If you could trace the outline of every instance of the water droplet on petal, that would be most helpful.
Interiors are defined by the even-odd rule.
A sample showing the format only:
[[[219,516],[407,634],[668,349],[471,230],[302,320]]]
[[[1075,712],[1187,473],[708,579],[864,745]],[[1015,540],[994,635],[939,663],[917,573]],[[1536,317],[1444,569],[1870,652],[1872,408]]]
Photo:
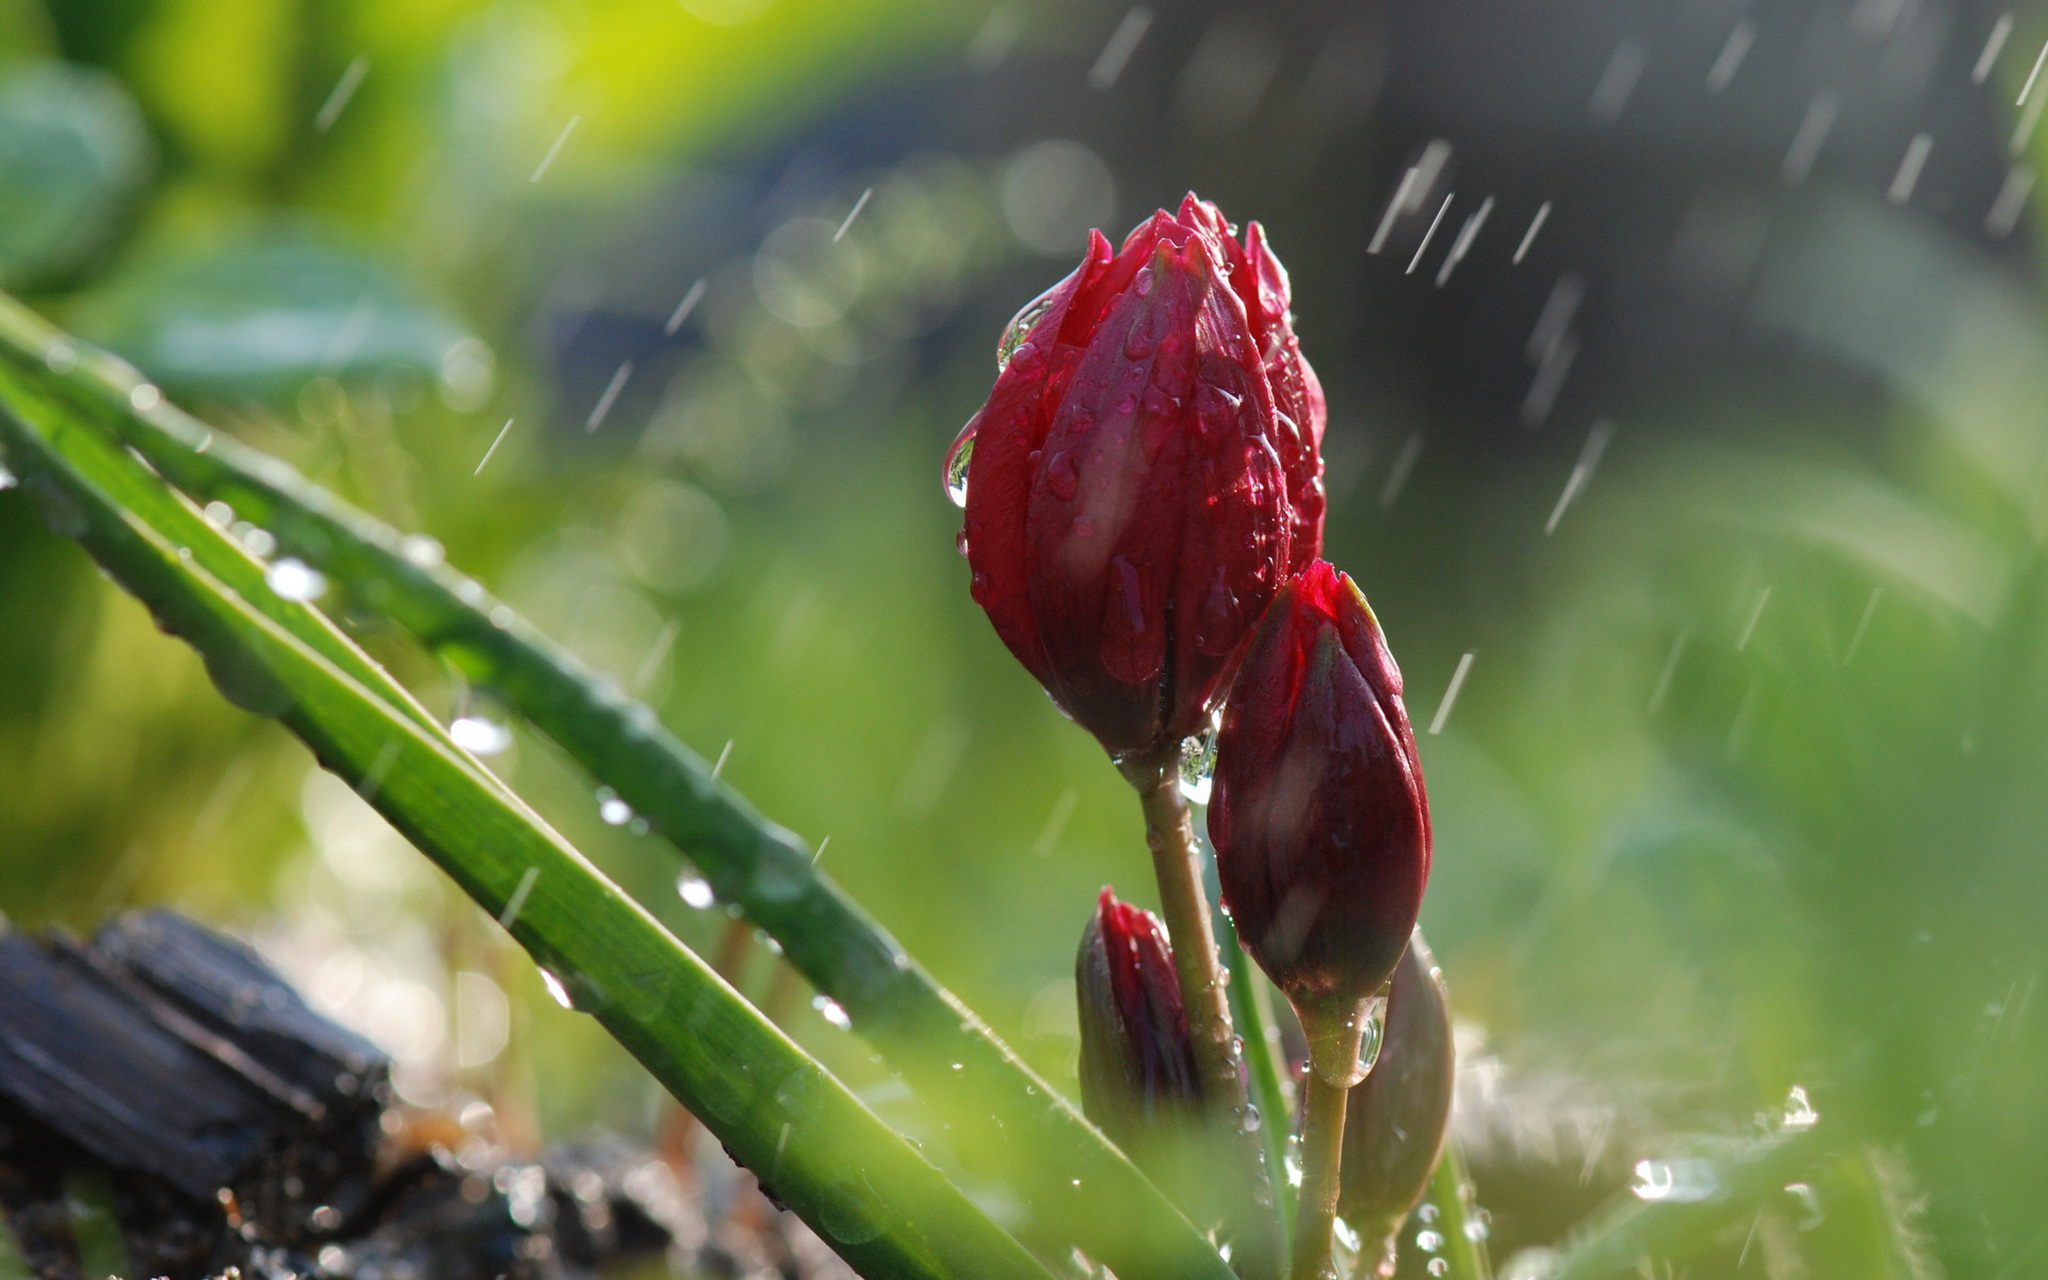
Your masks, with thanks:
[[[287,557],[271,565],[266,573],[266,582],[277,595],[288,600],[304,602],[316,599],[325,592],[327,584],[324,575],[295,558]]]
[[[712,907],[716,902],[715,894],[709,882],[700,876],[686,873],[677,880],[677,891],[682,900],[693,909],[702,910]]]
[[[494,755],[503,751],[511,744],[512,734],[508,727],[479,714],[472,712],[459,717],[449,725],[449,734],[456,744],[472,754],[480,757]]]
[[[1046,481],[1048,489],[1060,501],[1073,500],[1078,488],[1078,464],[1071,453],[1060,453],[1053,458],[1047,468]]]
[[[1005,370],[1030,336],[1031,331],[1053,306],[1059,285],[1055,285],[1020,309],[1005,328],[997,347],[997,366],[999,374]]]
[[[948,496],[955,506],[962,508],[966,507],[968,488],[967,477],[974,449],[979,417],[978,413],[961,432],[949,450],[945,465],[945,482]]]

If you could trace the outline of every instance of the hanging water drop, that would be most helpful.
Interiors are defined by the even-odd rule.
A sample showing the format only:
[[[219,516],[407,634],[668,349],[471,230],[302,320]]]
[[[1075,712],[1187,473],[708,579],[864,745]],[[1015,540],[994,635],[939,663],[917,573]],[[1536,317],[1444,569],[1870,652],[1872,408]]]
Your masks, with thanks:
[[[1385,1019],[1387,1000],[1383,994],[1367,1000],[1362,1017],[1363,1021],[1358,1060],[1361,1069],[1369,1073],[1376,1062],[1384,1039]]]
[[[979,414],[957,437],[948,454],[945,466],[945,480],[948,497],[956,507],[965,508],[968,488],[967,481],[969,468],[974,449],[976,430]]]
[[[4,464],[0,462],[0,491],[13,488],[19,483],[17,478]]]
[[[1032,330],[1053,306],[1059,286],[1057,285],[1025,304],[1009,322],[999,340],[997,351],[997,366],[999,374],[1006,369],[1019,348],[1026,342]]]
[[[306,602],[316,599],[325,592],[327,584],[324,575],[297,559],[288,557],[271,565],[265,574],[267,584],[280,598],[298,602]]]
[[[1240,1128],[1247,1133],[1255,1133],[1262,1127],[1263,1119],[1262,1114],[1256,1105],[1248,1104],[1245,1108],[1240,1123]]]
[[[609,787],[600,787],[596,793],[599,809],[599,816],[607,825],[622,826],[631,820],[634,815],[630,806],[624,801]]]
[[[707,880],[695,874],[685,873],[677,880],[677,891],[682,900],[693,909],[702,910],[708,909],[717,903],[712,887]]]
[[[1425,1225],[1435,1223],[1438,1219],[1440,1211],[1434,1203],[1426,1202],[1418,1208],[1416,1215],[1419,1221]]]
[[[812,1005],[827,1022],[842,1030],[850,1030],[852,1025],[850,1018],[842,1006],[828,996],[820,994],[813,997]]]
[[[556,975],[543,967],[539,973],[550,996],[564,1009],[574,1008],[568,989]]]
[[[460,716],[449,724],[449,735],[455,743],[473,755],[481,757],[495,755],[505,750],[512,743],[512,734],[508,727],[473,711]]]
[[[1209,802],[1216,762],[1217,727],[1221,717],[1219,712],[1202,732],[1184,739],[1181,747],[1179,783],[1182,796],[1190,804],[1205,805]]]
[[[1428,1264],[1428,1272],[1433,1277],[1442,1277],[1448,1273],[1449,1265],[1447,1259],[1441,1257],[1431,1258]]]
[[[1432,1229],[1425,1229],[1418,1232],[1416,1238],[1416,1246],[1425,1252],[1435,1253],[1443,1247],[1444,1237],[1438,1232]]]

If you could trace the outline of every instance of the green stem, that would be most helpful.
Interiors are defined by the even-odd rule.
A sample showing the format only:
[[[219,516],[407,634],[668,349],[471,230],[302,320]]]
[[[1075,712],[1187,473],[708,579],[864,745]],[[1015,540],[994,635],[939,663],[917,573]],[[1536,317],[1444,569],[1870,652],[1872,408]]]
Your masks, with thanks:
[[[1218,940],[1229,978],[1231,1007],[1245,1044],[1252,1096],[1261,1113],[1266,1166],[1279,1214],[1279,1250],[1285,1255],[1290,1249],[1296,1209],[1294,1188],[1285,1176],[1286,1147],[1293,1111],[1279,1027],[1273,1012],[1267,980],[1240,945],[1233,925],[1226,915],[1217,925]]]
[[[1300,1153],[1303,1175],[1294,1240],[1291,1280],[1335,1280],[1336,1272],[1332,1256],[1341,1178],[1342,1141],[1349,1087],[1329,1082],[1313,1069],[1308,1075],[1305,1087],[1303,1134]]]
[[[1430,1184],[1429,1201],[1437,1206],[1438,1217],[1432,1228],[1442,1236],[1441,1255],[1448,1264],[1445,1280],[1493,1280],[1485,1229],[1473,1230],[1480,1222],[1474,1206],[1467,1198],[1470,1185],[1455,1139],[1447,1138]]]
[[[1219,961],[1189,810],[1179,786],[1178,745],[1162,759],[1125,769],[1139,793],[1165,921],[1170,940],[1208,1120],[1237,1185],[1225,1226],[1233,1248],[1232,1263],[1242,1280],[1265,1280],[1279,1276],[1284,1256],[1261,1133],[1247,1125],[1249,1099],[1234,1034],[1223,969]]]
[[[120,436],[175,486],[204,500],[222,500],[276,536],[280,547],[350,587],[357,598],[457,662],[476,683],[490,686],[694,861],[717,893],[782,944],[789,963],[846,1011],[856,1027],[953,1126],[961,1154],[987,1161],[976,1173],[1007,1181],[1026,1199],[1036,1234],[1064,1237],[1130,1280],[1230,1280],[1230,1270],[1200,1233],[1137,1169],[811,862],[810,845],[764,818],[662,725],[651,709],[630,700],[490,597],[479,584],[447,567],[407,559],[397,532],[304,480],[292,468],[211,430],[166,402],[126,363],[60,333],[0,293],[0,354]]]

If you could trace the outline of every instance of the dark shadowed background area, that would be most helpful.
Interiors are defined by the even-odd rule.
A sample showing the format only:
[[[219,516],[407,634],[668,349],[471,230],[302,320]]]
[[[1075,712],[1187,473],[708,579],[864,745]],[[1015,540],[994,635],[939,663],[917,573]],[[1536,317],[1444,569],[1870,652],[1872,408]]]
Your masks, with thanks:
[[[1151,898],[1137,807],[1092,740],[1058,716],[970,602],[939,460],[992,381],[995,338],[1016,308],[1069,270],[1091,225],[1116,234],[1191,189],[1265,228],[1293,276],[1299,333],[1330,397],[1328,555],[1370,594],[1406,675],[1439,837],[1425,920],[1463,1025],[1460,1115],[1501,1260],[1556,1236],[1674,1135],[1740,1131],[1799,1087],[1859,1144],[1900,1275],[2018,1277],[2048,1272],[2048,1007],[2048,687],[2048,320],[2036,261],[2042,8],[1919,0],[1169,4],[796,0],[335,0],[0,0],[0,285],[141,364],[183,403],[413,532],[641,697],[771,816],[825,846],[820,863],[1062,1087],[1073,1087],[1072,949],[1100,885]],[[277,727],[228,708],[195,662],[13,493],[0,493],[0,909],[21,925],[167,902],[254,939],[329,1009],[395,1053],[405,1098],[429,1106],[477,1094],[559,1133],[653,1125],[658,1091],[589,1020],[559,1009],[433,869]],[[724,921],[543,741],[500,732],[493,700],[389,634],[365,640],[592,856],[706,949]],[[1790,1192],[1729,1243],[1729,1274],[1868,1276],[1849,1207]],[[887,1115],[905,1096],[758,948],[742,983]]]

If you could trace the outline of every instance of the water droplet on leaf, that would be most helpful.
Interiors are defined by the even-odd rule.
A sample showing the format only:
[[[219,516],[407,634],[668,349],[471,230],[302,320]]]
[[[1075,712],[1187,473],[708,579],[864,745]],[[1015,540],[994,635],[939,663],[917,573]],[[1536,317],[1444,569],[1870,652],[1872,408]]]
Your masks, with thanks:
[[[459,717],[450,724],[449,733],[455,743],[476,756],[490,756],[502,752],[511,744],[512,734],[508,727],[479,714],[472,712]]]
[[[812,1005],[826,1021],[843,1030],[850,1030],[852,1025],[851,1019],[842,1006],[828,996],[821,994],[813,997]]]
[[[712,886],[702,876],[686,873],[677,880],[677,891],[682,900],[693,909],[703,910],[715,905],[716,899]]]

